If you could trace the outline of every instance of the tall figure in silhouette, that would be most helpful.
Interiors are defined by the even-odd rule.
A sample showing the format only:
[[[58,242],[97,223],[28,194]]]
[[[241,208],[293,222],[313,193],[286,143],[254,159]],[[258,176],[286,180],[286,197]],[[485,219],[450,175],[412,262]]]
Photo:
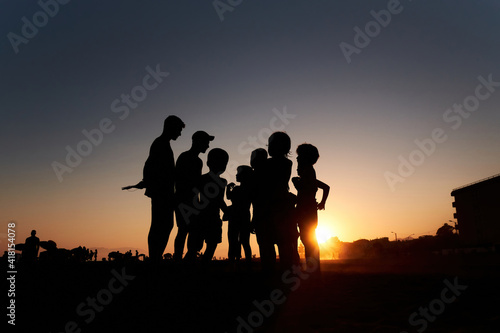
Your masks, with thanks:
[[[203,263],[206,264],[211,261],[216,249],[217,245],[222,242],[222,221],[220,215],[221,210],[228,215],[227,205],[224,200],[224,193],[227,185],[227,181],[219,176],[226,170],[229,156],[225,150],[218,148],[214,148],[208,153],[207,160],[207,165],[209,168],[209,172],[201,176],[197,187],[199,190],[199,200],[195,207],[197,210],[197,216],[191,224],[188,240],[188,250],[185,259],[189,261],[193,261],[203,246],[203,242],[207,243],[203,258]]]
[[[189,150],[180,154],[177,160],[175,169],[176,171],[176,185],[175,183],[177,204],[175,211],[176,219],[178,230],[174,245],[174,260],[179,261],[182,257],[189,228],[190,218],[194,209],[194,205],[196,198],[194,190],[198,183],[202,173],[203,162],[199,157],[199,153],[205,153],[209,147],[210,141],[214,140],[214,136],[212,136],[203,131],[196,131],[192,137],[192,145]]]
[[[245,260],[247,264],[251,264],[252,253],[250,243],[250,218],[251,194],[251,188],[253,180],[253,171],[250,166],[242,165],[237,168],[236,180],[241,183],[238,187],[233,183],[228,184],[226,193],[227,199],[232,201],[230,217],[228,223],[228,236],[229,246],[228,257],[230,261],[238,261],[241,257],[241,247],[243,247],[245,254]]]
[[[317,148],[310,144],[300,144],[296,150],[298,166],[297,170],[299,177],[294,177],[292,181],[297,191],[297,201],[296,214],[300,233],[300,237],[305,249],[306,262],[311,260],[315,260],[314,265],[319,265],[320,256],[318,243],[316,237],[316,228],[318,224],[318,219],[317,210],[323,210],[329,194],[330,186],[316,179],[316,173],[313,166],[317,161],[319,157],[319,153]],[[319,204],[316,201],[316,193],[318,188],[322,189],[322,199]]]
[[[28,263],[32,263],[35,262],[38,256],[39,248],[40,241],[38,237],[36,237],[36,230],[32,230],[31,232],[31,236],[27,238],[26,237],[24,248],[22,252],[22,260]]]
[[[181,135],[181,131],[185,126],[181,119],[172,115],[167,117],[164,123],[163,133],[159,137],[155,139],[151,146],[148,159],[146,161],[143,172],[143,182],[146,189],[145,195],[151,198],[151,225],[148,236],[149,257],[155,263],[160,262],[168,241],[170,233],[173,227],[173,217],[175,205],[174,194],[174,185],[175,165],[173,152],[170,143],[171,140],[175,140]]]
[[[268,144],[268,153],[270,157],[263,166],[262,178],[259,182],[258,194],[262,199],[262,221],[256,230],[260,251],[263,269],[267,271],[274,269],[276,258],[274,244],[278,245],[281,266],[286,267],[291,266],[293,262],[293,255],[289,241],[292,224],[290,222],[290,209],[289,182],[291,175],[292,161],[287,158],[290,152],[291,144],[291,138],[284,132],[275,132],[269,137]]]

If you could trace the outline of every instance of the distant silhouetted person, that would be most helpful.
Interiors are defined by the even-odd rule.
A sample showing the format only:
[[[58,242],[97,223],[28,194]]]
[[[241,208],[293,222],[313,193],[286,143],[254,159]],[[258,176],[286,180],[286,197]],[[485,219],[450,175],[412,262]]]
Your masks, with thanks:
[[[175,211],[178,230],[174,245],[174,253],[173,258],[178,261],[182,258],[190,223],[189,219],[194,209],[194,204],[196,199],[196,195],[194,191],[198,183],[202,173],[203,162],[199,157],[199,153],[205,153],[209,147],[210,141],[214,140],[214,136],[212,136],[203,131],[196,131],[192,137],[192,145],[189,150],[180,154],[176,163],[176,185],[175,183],[177,204]]]
[[[24,246],[22,253],[22,257],[23,261],[30,263],[31,263],[35,262],[38,256],[39,249],[40,245],[40,241],[38,237],[36,237],[36,230],[32,230],[31,232],[31,236],[27,238],[26,238]]]
[[[288,267],[292,265],[293,261],[293,247],[290,241],[293,231],[293,223],[291,223],[290,200],[289,186],[288,185],[291,175],[292,161],[287,158],[289,154],[291,146],[291,141],[289,136],[283,132],[275,132],[269,137],[268,144],[268,153],[270,157],[263,166],[262,178],[257,181],[259,184],[258,194],[262,199],[261,203],[262,207],[262,219],[256,227],[257,238],[259,245],[263,269],[268,271],[273,269],[276,261],[276,253],[274,248],[274,244],[278,245],[281,267]]]
[[[191,222],[188,240],[188,251],[186,255],[186,260],[193,261],[203,246],[203,242],[207,243],[203,258],[205,264],[211,261],[214,255],[217,245],[222,242],[222,221],[220,217],[220,210],[228,214],[227,206],[224,200],[224,192],[227,185],[227,181],[219,176],[225,171],[229,158],[227,152],[219,148],[214,148],[208,153],[207,160],[207,165],[209,168],[209,172],[201,176],[197,188],[199,191],[199,201],[195,207],[198,211],[196,218]]]
[[[175,165],[173,152],[169,141],[177,139],[181,134],[181,132],[185,125],[179,117],[170,115],[164,122],[163,132],[159,137],[155,139],[151,146],[149,156],[145,164],[143,172],[143,182],[146,189],[145,195],[151,198],[151,225],[148,236],[148,240],[149,256],[153,262],[157,262],[161,261],[163,253],[166,247],[170,233],[173,227],[173,217],[175,205],[174,191],[175,173]]]
[[[228,184],[226,194],[228,200],[231,200],[232,204],[230,211],[230,216],[228,220],[228,236],[229,246],[228,257],[230,261],[238,261],[241,257],[241,247],[243,247],[245,254],[245,259],[247,263],[251,263],[252,253],[250,243],[250,210],[252,195],[252,183],[253,171],[250,166],[242,165],[237,168],[236,180],[241,184],[237,186],[233,183]]]
[[[318,243],[316,237],[316,230],[318,223],[317,209],[321,210],[325,209],[325,204],[329,194],[330,186],[316,179],[316,173],[313,166],[317,161],[319,157],[319,153],[317,148],[310,144],[300,144],[296,150],[298,166],[297,170],[299,177],[294,177],[292,181],[297,191],[297,198],[296,215],[300,232],[300,237],[305,249],[306,262],[312,260],[316,260],[315,264],[319,265],[320,256]],[[318,204],[316,201],[316,193],[318,188],[322,189],[323,193],[321,202]]]

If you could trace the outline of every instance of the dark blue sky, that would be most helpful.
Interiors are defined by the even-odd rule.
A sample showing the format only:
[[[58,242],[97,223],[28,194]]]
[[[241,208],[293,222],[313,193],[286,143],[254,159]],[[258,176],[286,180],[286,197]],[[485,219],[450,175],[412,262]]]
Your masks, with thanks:
[[[118,192],[119,186],[139,180],[150,143],[160,133],[162,120],[169,114],[177,114],[188,124],[182,136],[173,146],[176,155],[190,147],[190,134],[201,128],[217,137],[212,145],[227,149],[234,162],[225,177],[234,182],[234,165],[248,164],[248,156],[237,147],[269,126],[278,109],[296,116],[285,125],[295,147],[306,140],[318,146],[322,157],[317,166],[318,175],[335,189],[326,217],[340,239],[376,238],[399,228],[402,234],[433,232],[452,216],[450,189],[499,172],[500,91],[493,91],[455,131],[443,118],[445,111],[474,94],[480,76],[500,82],[500,5],[495,1],[400,1],[399,12],[348,64],[339,46],[343,42],[354,45],[355,27],[363,28],[374,19],[370,11],[386,10],[390,1],[270,1],[244,0],[231,12],[225,12],[222,22],[211,1],[111,1],[72,1],[59,7],[59,12],[15,53],[7,34],[22,35],[23,16],[33,23],[33,16],[42,9],[36,1],[0,1],[0,41],[1,185],[5,190],[0,204],[1,220],[23,220],[28,230],[34,225],[46,225],[46,233],[63,230],[72,242],[78,242],[78,232],[92,235],[90,219],[101,225],[106,221],[121,220],[127,227],[123,233],[124,245],[144,246],[145,239],[126,239],[129,234],[146,233],[149,208],[142,196]],[[114,126],[71,173],[65,173],[61,183],[53,169],[54,160],[64,165],[68,146],[74,149],[85,137],[81,131],[95,129],[107,117]],[[390,186],[385,173],[398,174],[399,157],[408,158],[417,147],[414,141],[428,139],[435,128],[442,128],[448,138],[405,179]],[[142,84],[147,70],[158,66],[170,74],[121,120],[111,107],[112,102]],[[62,222],[70,216],[76,220],[71,228]],[[117,213],[122,205],[132,208],[130,212]],[[98,235],[94,245],[104,245]],[[104,199],[113,205],[100,206]],[[137,220],[144,220],[137,232]]]

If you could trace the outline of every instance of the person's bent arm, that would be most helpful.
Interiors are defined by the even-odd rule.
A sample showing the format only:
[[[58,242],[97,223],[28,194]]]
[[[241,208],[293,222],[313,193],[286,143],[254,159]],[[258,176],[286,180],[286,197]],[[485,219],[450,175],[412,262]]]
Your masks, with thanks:
[[[323,193],[321,202],[318,205],[318,210],[324,210],[325,208],[326,201],[328,197],[330,189],[330,187],[326,184],[319,180],[317,180],[317,184],[318,188],[322,189]]]

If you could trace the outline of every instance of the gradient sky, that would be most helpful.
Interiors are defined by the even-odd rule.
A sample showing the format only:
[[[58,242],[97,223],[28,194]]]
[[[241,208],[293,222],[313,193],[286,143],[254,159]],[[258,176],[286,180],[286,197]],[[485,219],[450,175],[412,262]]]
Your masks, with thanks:
[[[315,167],[319,179],[332,186],[331,195],[319,223],[342,241],[387,237],[432,234],[453,216],[451,189],[500,172],[500,86],[495,88],[455,130],[456,121],[443,119],[448,109],[474,95],[481,76],[500,83],[500,4],[496,1],[401,1],[389,23],[373,34],[370,43],[347,61],[339,45],[343,42],[354,45],[355,27],[362,29],[375,18],[369,13],[387,9],[389,1],[284,1],[244,0],[220,19],[211,1],[108,1],[69,1],[15,52],[8,33],[22,35],[23,17],[31,22],[41,8],[36,1],[0,1],[0,108],[1,166],[0,221],[17,221],[17,241],[22,243],[32,229],[36,229],[41,240],[53,239],[61,247],[125,247],[147,249],[147,234],[150,223],[150,201],[141,191],[127,192],[119,189],[140,180],[151,142],[161,133],[163,119],[171,113],[180,116],[187,125],[180,138],[171,144],[176,156],[190,147],[192,133],[200,129],[216,136],[211,146],[227,149],[232,161],[223,177],[234,182],[236,165],[249,163],[249,137],[257,137],[257,145],[264,147],[269,127],[282,127],[292,138],[293,175],[296,175],[295,147],[304,141],[318,146],[321,156]],[[54,161],[65,164],[67,145],[74,149],[85,137],[81,131],[96,129],[106,117],[114,127],[81,163],[59,181],[52,167]],[[171,73],[127,115],[114,112],[110,104],[142,84],[148,66],[155,68]],[[435,151],[419,161],[413,172],[391,188],[384,175],[389,172],[397,175],[401,158],[417,157],[415,140],[428,140],[436,128],[441,128],[447,140],[436,144]],[[215,255],[227,255],[226,226],[224,238]],[[174,227],[166,252],[173,252]],[[276,113],[291,115],[284,121],[275,119]]]

